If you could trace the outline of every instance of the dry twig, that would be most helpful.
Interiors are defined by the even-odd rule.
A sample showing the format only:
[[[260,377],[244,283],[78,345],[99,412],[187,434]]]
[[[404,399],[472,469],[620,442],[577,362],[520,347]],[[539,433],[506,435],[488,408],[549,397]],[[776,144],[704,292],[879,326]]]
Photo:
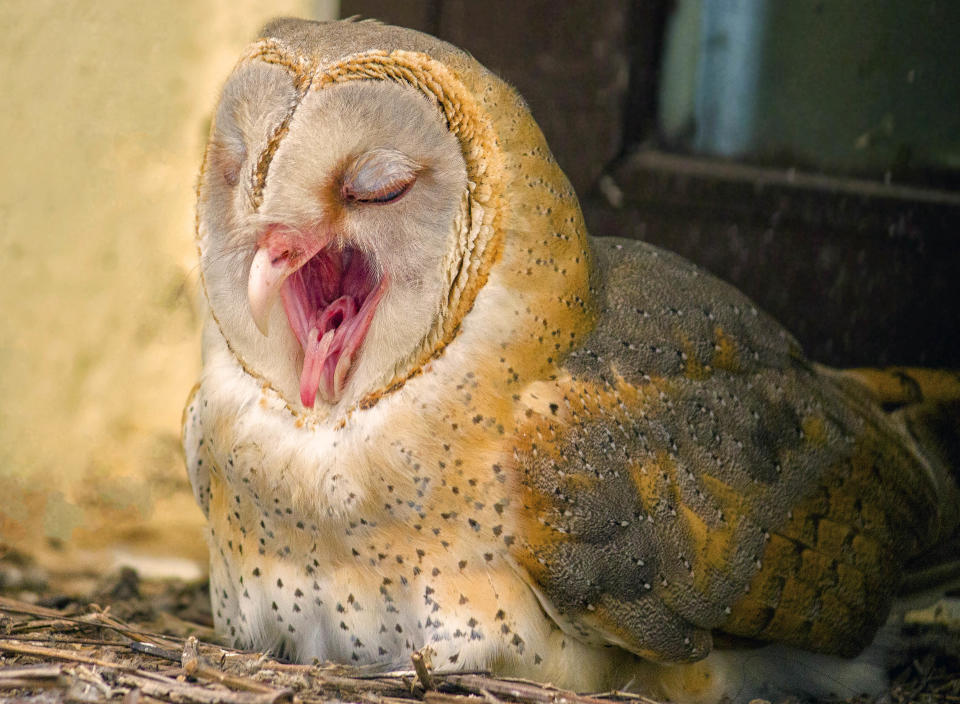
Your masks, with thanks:
[[[0,699],[43,693],[43,701],[57,704],[73,700],[91,702],[123,699],[124,704],[275,704],[281,702],[320,704],[342,700],[373,704],[658,704],[643,696],[618,692],[587,696],[524,680],[496,678],[484,673],[443,673],[432,670],[428,651],[418,651],[412,658],[413,670],[387,673],[335,665],[281,663],[262,653],[247,652],[189,638],[161,634],[117,618],[108,608],[54,610],[0,596]],[[938,665],[930,654],[891,691],[889,699],[893,704],[919,700],[927,704],[960,704],[960,682],[955,669]]]

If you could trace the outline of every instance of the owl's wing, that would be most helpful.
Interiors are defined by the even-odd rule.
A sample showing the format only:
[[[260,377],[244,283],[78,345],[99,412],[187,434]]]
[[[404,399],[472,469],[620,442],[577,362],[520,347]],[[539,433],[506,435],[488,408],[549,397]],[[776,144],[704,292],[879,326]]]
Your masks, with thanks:
[[[210,469],[212,465],[209,455],[209,443],[205,441],[200,410],[201,406],[204,402],[201,384],[197,383],[190,393],[183,411],[182,424],[182,442],[185,449],[187,473],[193,489],[195,499],[203,512],[205,517],[209,517],[210,487]]]
[[[595,330],[565,364],[568,375],[527,392],[534,401],[519,424],[516,455],[522,484],[521,540],[514,551],[545,607],[565,631],[590,642],[616,644],[661,663],[691,661],[704,656],[719,633],[759,640],[776,640],[816,651],[850,655],[865,645],[883,619],[899,578],[900,561],[926,542],[936,527],[935,497],[923,465],[907,449],[875,407],[815,371],[792,338],[739,292],[676,256],[639,242],[598,238],[593,244],[598,268],[592,286],[597,305]]]

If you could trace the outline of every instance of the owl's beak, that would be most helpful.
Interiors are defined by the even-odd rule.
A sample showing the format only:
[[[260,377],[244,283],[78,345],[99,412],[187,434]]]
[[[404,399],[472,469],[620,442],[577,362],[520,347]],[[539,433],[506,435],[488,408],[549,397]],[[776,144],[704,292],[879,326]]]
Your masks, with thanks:
[[[308,236],[296,231],[279,228],[269,228],[260,239],[250,269],[248,280],[248,299],[252,317],[257,327],[264,336],[268,336],[270,312],[279,295],[284,282],[289,276],[300,268],[327,244],[330,237]]]
[[[277,298],[282,298],[288,324],[303,352],[303,361],[300,371],[300,394],[303,407],[312,408],[318,393],[325,402],[334,403],[341,398],[354,360],[388,284],[387,272],[377,273],[367,256],[357,248],[346,244],[330,246],[334,236],[332,232],[315,231],[303,232],[273,224],[259,237],[248,275],[248,300],[252,317],[260,332],[267,336],[270,315]]]
[[[269,251],[265,248],[259,248],[256,253],[251,266],[248,281],[248,296],[252,317],[257,327],[263,335],[267,336],[269,329],[269,313],[279,294],[281,285],[290,272],[284,267],[274,265]]]

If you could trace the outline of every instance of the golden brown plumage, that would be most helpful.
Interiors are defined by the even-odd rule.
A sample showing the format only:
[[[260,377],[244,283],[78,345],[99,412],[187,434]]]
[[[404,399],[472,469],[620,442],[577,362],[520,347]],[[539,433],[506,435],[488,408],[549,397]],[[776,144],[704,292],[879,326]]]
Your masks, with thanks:
[[[791,337],[738,292],[674,255],[633,240],[590,240],[574,194],[519,95],[463,52],[423,34],[368,22],[318,23],[280,19],[244,55],[223,91],[199,189],[198,238],[209,317],[204,340],[204,376],[186,411],[184,438],[191,480],[210,522],[212,590],[218,629],[239,643],[293,655],[402,668],[413,650],[430,645],[439,669],[485,668],[589,690],[626,686],[673,698],[710,699],[756,685],[732,651],[710,651],[730,636],[852,657],[869,643],[889,607],[905,561],[953,528],[956,487],[941,456],[917,445],[901,412],[884,412],[877,379],[823,369],[807,361]]]

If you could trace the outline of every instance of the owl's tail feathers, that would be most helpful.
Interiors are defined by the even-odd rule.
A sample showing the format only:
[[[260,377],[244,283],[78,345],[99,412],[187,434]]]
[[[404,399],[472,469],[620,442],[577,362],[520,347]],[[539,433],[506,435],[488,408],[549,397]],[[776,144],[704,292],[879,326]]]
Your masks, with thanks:
[[[887,368],[856,368],[843,370],[841,374],[846,378],[857,382],[864,391],[878,404],[888,411],[893,411],[903,407],[928,402],[960,402],[960,371],[903,367],[889,367]]]
[[[888,418],[913,442],[915,450],[929,469],[936,486],[943,514],[941,520],[941,538],[951,537],[960,527],[960,371],[899,367],[881,369],[863,368],[842,370],[838,374],[848,382],[852,382],[869,398],[886,412]]]
[[[883,409],[892,423],[911,440],[915,451],[928,469],[936,487],[940,512],[940,530],[936,545],[960,536],[960,371],[917,368],[892,367],[883,369],[865,368],[843,370],[840,374],[846,379],[855,383],[872,401]]]
[[[895,367],[885,369],[861,368],[838,371],[841,377],[856,384],[863,393],[886,412],[888,420],[913,444],[915,454],[920,457],[934,482],[939,512],[939,530],[928,549],[912,557],[905,566],[898,597],[893,604],[892,613],[901,622],[910,611],[927,608],[960,589],[960,371]]]
[[[922,457],[936,484],[940,516],[939,535],[930,549],[914,557],[907,566],[901,591],[903,595],[921,594],[927,590],[941,590],[946,585],[960,585],[960,372],[917,368],[898,368],[876,369],[845,369],[844,375],[858,382],[871,398],[886,411],[891,421],[913,440],[916,453]]]
[[[936,484],[940,515],[940,530],[936,543],[938,547],[945,542],[960,540],[960,399],[926,400],[899,408],[889,415],[914,440],[916,452],[924,458]]]

